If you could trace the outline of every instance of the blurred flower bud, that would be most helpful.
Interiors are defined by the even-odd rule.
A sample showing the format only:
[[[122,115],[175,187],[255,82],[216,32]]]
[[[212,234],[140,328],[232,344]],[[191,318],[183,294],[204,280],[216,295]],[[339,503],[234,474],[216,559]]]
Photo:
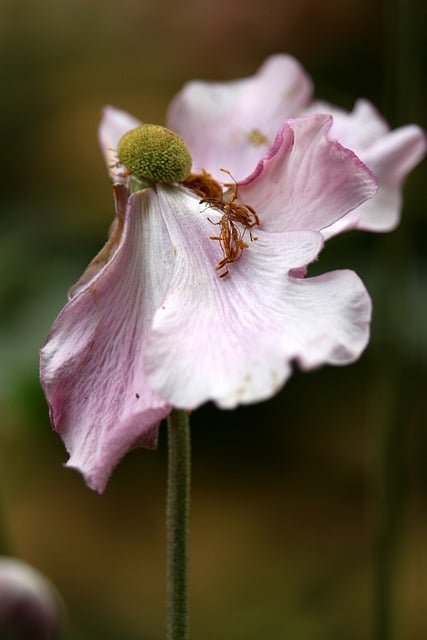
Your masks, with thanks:
[[[56,640],[59,636],[60,629],[63,616],[63,607],[61,599],[54,587],[46,578],[22,561],[11,558],[0,557],[0,637],[5,640]]]

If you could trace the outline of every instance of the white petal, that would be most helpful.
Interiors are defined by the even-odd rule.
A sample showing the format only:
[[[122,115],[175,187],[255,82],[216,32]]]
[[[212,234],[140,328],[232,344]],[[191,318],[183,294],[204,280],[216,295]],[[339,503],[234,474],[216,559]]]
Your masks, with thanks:
[[[115,108],[111,106],[106,106],[103,110],[100,124],[98,132],[99,143],[112,181],[117,184],[126,184],[127,180],[124,174],[124,168],[118,164],[118,160],[116,150],[120,138],[128,131],[138,126],[141,122],[131,115],[124,111]]]
[[[294,278],[288,275],[289,269],[300,267],[314,259],[322,245],[320,234],[315,232],[268,233],[257,230],[258,240],[254,240],[237,261],[229,266],[229,275],[221,279],[212,267],[212,260],[209,256],[214,241],[206,239],[206,222],[200,218],[200,225],[192,228],[181,225],[177,216],[171,216],[165,221],[177,251],[173,274],[163,301],[155,315],[146,350],[146,367],[150,384],[174,406],[191,409],[211,399],[224,408],[268,398],[277,392],[291,372],[291,362],[296,359],[306,369],[325,363],[344,364],[356,359],[366,345],[369,333],[370,299],[358,277],[351,272],[337,272],[311,279]],[[170,206],[166,190],[159,192],[160,207],[166,209]],[[176,201],[176,208],[182,212],[189,204]]]
[[[219,169],[225,166],[238,180],[247,176],[254,168],[259,159],[264,155],[283,122],[307,104],[312,90],[311,81],[295,58],[284,55],[275,55],[268,58],[254,76],[240,80],[220,83],[195,81],[187,84],[171,103],[168,114],[168,126],[182,136],[192,153],[194,171],[205,169],[221,182],[224,178]]]
[[[367,100],[359,99],[351,113],[327,102],[315,101],[302,113],[307,114],[320,113],[333,115],[333,124],[331,128],[330,134],[332,138],[336,138],[342,145],[351,149],[358,155],[365,149],[370,147],[372,143],[381,138],[389,132],[390,128],[388,124],[371,103]]]

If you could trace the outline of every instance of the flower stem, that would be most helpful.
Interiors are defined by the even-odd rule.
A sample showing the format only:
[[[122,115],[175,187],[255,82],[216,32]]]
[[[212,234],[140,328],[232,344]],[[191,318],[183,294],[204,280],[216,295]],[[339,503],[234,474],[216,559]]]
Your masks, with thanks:
[[[189,419],[186,411],[180,410],[173,410],[168,418],[168,446],[169,450],[168,471],[167,516],[167,566],[168,588],[167,623],[167,640],[188,640],[188,575],[190,488],[190,476],[191,464]]]

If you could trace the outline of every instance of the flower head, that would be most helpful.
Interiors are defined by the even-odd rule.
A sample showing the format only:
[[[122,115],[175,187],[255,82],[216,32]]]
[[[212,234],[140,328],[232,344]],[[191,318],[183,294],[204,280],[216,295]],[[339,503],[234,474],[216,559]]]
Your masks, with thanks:
[[[68,465],[80,469],[90,487],[102,492],[111,470],[129,448],[136,445],[155,447],[159,422],[174,408],[193,409],[210,399],[224,409],[265,399],[277,392],[289,377],[293,361],[306,370],[325,363],[346,364],[358,358],[368,341],[371,303],[363,284],[352,271],[337,271],[314,277],[302,277],[310,263],[317,259],[324,242],[325,233],[376,193],[376,178],[358,157],[332,138],[333,117],[317,113],[293,119],[280,118],[283,102],[272,100],[269,127],[258,124],[251,106],[258,89],[258,78],[218,88],[216,103],[222,125],[214,135],[205,125],[211,111],[202,91],[199,120],[193,97],[191,116],[186,112],[179,127],[180,96],[173,102],[170,122],[186,142],[193,157],[192,173],[186,179],[152,182],[150,187],[129,193],[130,177],[113,151],[121,146],[124,134],[141,124],[124,112],[107,106],[100,127],[100,141],[114,185],[117,217],[108,242],[70,292],[70,300],[54,323],[41,355],[41,376],[54,427],[60,432],[70,455]],[[311,88],[295,63],[285,58],[296,79],[285,95],[293,110],[302,108]],[[250,135],[233,136],[237,120],[227,112],[243,90],[246,108],[238,122],[246,124]],[[266,65],[269,82],[277,82],[277,73]]]
[[[52,584],[41,574],[23,562],[14,558],[0,557],[0,636],[8,638],[30,638],[34,640],[42,640],[60,638],[63,623],[64,606],[60,596]]]

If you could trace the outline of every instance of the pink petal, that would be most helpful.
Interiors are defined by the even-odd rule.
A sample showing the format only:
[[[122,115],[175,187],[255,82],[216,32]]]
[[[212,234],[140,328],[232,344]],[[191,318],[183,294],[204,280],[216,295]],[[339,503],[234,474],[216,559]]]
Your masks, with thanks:
[[[188,83],[172,102],[168,114],[168,126],[183,137],[192,153],[194,171],[205,169],[221,182],[225,176],[219,171],[220,167],[228,168],[236,179],[242,179],[252,171],[258,161],[265,153],[283,122],[307,104],[312,91],[312,84],[299,63],[294,58],[284,55],[276,55],[268,58],[254,76],[240,80],[220,83],[196,81]]]
[[[354,228],[380,232],[392,231],[399,224],[402,205],[402,187],[407,174],[420,162],[426,151],[426,139],[424,133],[419,127],[413,125],[399,128],[391,132],[360,154],[366,164],[370,167],[377,177],[379,186],[377,195],[349,215],[349,220],[354,219]],[[328,235],[335,235],[336,229],[331,228]]]
[[[291,373],[291,361],[296,360],[306,369],[325,363],[344,364],[357,358],[366,345],[369,333],[370,299],[359,279],[351,272],[337,272],[306,280],[289,276],[289,271],[303,266],[314,259],[322,246],[321,234],[314,232],[269,233],[256,229],[257,240],[250,242],[238,261],[229,266],[229,275],[220,279],[213,269],[211,251],[216,245],[206,234],[206,219],[199,215],[190,228],[184,221],[192,218],[190,197],[173,195],[162,189],[158,189],[158,202],[151,202],[159,211],[176,210],[181,214],[164,217],[176,250],[176,258],[172,275],[161,305],[156,311],[147,345],[145,363],[150,384],[173,405],[183,408],[194,408],[211,399],[222,407],[231,407],[268,398],[277,392]]]
[[[170,405],[149,387],[144,370],[145,362],[144,349],[152,317],[161,300],[173,259],[173,246],[162,240],[166,237],[159,227],[161,220],[152,220],[151,209],[147,209],[148,199],[144,192],[130,198],[123,231],[118,247],[108,260],[68,303],[53,325],[46,344],[41,353],[41,379],[50,408],[52,423],[63,439],[70,456],[67,465],[80,471],[91,488],[102,492],[111,471],[126,451],[137,444],[149,447],[156,446],[158,422],[170,412]]]
[[[116,153],[117,144],[122,136],[129,130],[138,126],[141,122],[126,112],[115,108],[111,106],[107,106],[103,109],[101,121],[98,132],[99,141],[104,158],[113,183],[126,184],[126,178],[123,174],[123,167],[119,165]]]
[[[372,143],[381,138],[388,133],[390,128],[385,120],[371,103],[360,98],[356,103],[352,113],[323,101],[314,101],[305,109],[301,115],[320,113],[328,114],[333,116],[333,124],[331,128],[331,137],[338,139],[342,145],[351,149],[359,155],[362,150],[370,147]]]
[[[256,210],[262,222],[262,227],[271,231],[304,230],[319,231],[332,224],[376,193],[376,178],[355,155],[335,141],[330,141],[329,133],[333,119],[329,116],[318,114],[287,121],[280,130],[268,154],[258,164],[252,175],[239,184],[239,201],[250,203]]]
[[[385,121],[368,101],[358,100],[352,113],[348,113],[325,103],[312,103],[309,112],[321,111],[333,114],[334,122],[330,132],[331,138],[336,138],[341,144],[352,149],[378,178],[378,192],[375,197],[363,204],[344,218],[324,231],[324,235],[328,238],[350,228],[355,228],[380,232],[392,231],[399,223],[402,204],[402,185],[408,173],[420,162],[426,151],[426,138],[424,132],[415,125],[404,126],[391,131]]]
[[[418,126],[412,125],[408,125],[394,130],[380,140],[379,140],[363,153],[366,163],[372,166],[375,173],[379,178],[381,186],[392,188],[399,188],[409,172],[420,162],[425,153],[427,147],[425,133]]]

